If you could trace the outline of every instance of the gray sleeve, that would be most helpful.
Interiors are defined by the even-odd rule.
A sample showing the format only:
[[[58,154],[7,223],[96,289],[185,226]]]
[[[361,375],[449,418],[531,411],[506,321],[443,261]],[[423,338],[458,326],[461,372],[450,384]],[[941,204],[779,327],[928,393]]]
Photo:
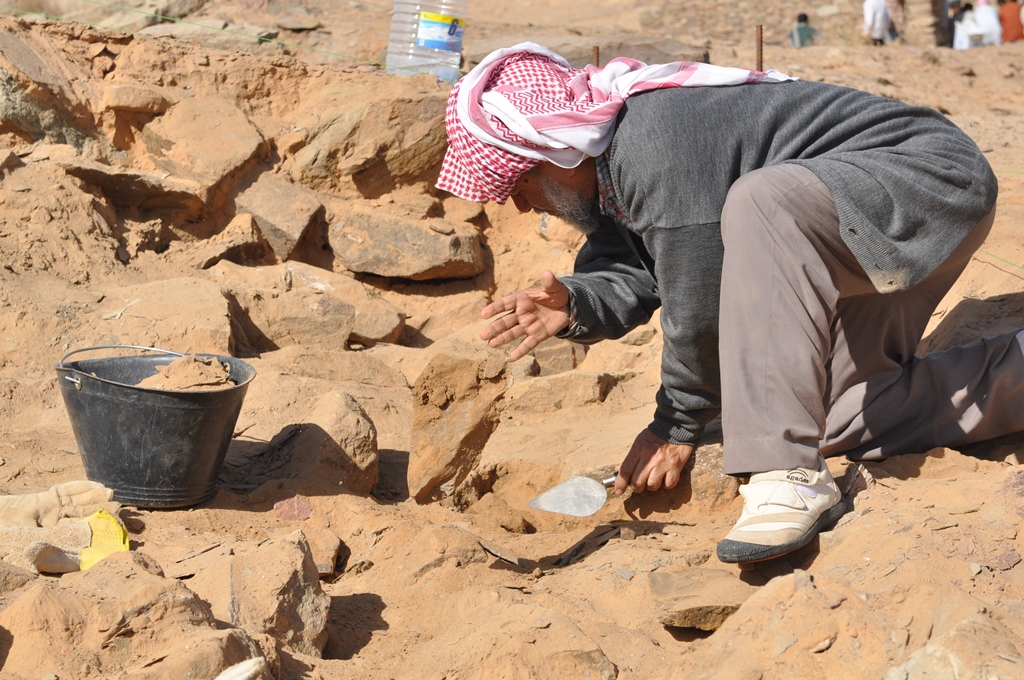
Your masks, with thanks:
[[[573,275],[562,279],[572,294],[577,313],[576,322],[567,333],[559,336],[587,344],[606,339],[619,338],[637,326],[647,322],[661,304],[656,281],[611,222],[603,219],[602,228],[589,235],[576,260]]]
[[[664,339],[662,358],[662,384],[657,395],[657,407],[653,421],[649,427],[654,434],[672,443],[693,443],[699,439],[705,426],[720,412],[720,387],[718,339],[719,294],[724,247],[722,243],[720,224],[716,223],[670,228],[652,228],[645,233],[645,242],[650,251],[658,254],[655,270],[663,302],[661,317]]]

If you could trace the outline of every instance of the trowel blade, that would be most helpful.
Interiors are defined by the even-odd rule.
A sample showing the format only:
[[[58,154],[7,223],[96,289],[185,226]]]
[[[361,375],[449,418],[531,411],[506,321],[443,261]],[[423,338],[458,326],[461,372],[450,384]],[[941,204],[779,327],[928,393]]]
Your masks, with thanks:
[[[585,477],[575,476],[539,495],[530,501],[528,506],[533,509],[579,517],[585,517],[590,516],[598,512],[607,500],[608,493],[604,484],[600,481]]]

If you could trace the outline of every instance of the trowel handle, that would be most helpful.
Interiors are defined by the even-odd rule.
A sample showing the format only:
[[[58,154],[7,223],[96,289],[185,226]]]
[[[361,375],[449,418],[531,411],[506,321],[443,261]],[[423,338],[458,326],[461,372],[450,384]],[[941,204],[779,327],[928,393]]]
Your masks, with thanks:
[[[616,473],[602,479],[601,481],[603,485],[607,488],[611,488],[615,483],[616,478],[617,480],[618,474]]]

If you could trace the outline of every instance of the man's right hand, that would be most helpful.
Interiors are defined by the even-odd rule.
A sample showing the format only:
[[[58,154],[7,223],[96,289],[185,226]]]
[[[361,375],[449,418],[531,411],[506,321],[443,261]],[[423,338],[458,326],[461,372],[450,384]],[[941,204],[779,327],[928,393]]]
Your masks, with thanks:
[[[568,326],[570,319],[568,288],[549,270],[541,274],[541,286],[518,291],[493,302],[482,310],[481,316],[486,319],[505,313],[482,330],[480,336],[493,348],[524,338],[509,355],[509,361],[520,359],[544,341]]]

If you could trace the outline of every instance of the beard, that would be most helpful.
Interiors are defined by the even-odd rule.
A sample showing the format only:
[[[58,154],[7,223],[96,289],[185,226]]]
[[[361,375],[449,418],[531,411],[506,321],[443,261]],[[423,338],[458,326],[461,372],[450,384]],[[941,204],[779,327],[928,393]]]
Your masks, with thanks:
[[[598,200],[575,192],[557,183],[547,180],[543,180],[540,187],[543,196],[553,207],[548,211],[542,211],[557,217],[588,236],[599,229],[602,218]]]

